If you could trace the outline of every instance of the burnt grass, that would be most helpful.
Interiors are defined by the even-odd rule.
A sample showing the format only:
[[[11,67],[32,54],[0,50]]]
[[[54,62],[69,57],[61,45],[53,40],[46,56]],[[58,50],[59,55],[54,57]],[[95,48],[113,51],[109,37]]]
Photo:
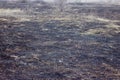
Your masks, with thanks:
[[[58,20],[52,20],[50,21],[46,21],[44,24],[44,30],[43,27],[43,23],[37,22],[36,21],[16,22],[9,23],[5,22],[0,22],[0,80],[119,80],[120,78],[120,50],[119,52],[120,46],[120,33],[115,33],[113,28],[108,34],[111,36],[102,35],[101,33],[96,33],[100,35],[84,35],[80,34],[90,29],[105,28],[106,23],[89,22],[85,22],[82,27],[83,28],[73,25],[67,25],[61,26],[62,22]],[[116,23],[117,26],[120,23]],[[67,22],[64,23],[67,24]],[[20,25],[23,24],[23,26]]]

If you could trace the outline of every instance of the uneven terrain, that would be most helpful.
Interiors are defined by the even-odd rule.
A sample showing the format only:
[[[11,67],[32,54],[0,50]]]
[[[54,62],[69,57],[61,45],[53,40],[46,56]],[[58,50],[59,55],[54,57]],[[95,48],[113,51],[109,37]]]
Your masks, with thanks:
[[[56,10],[55,6],[51,6],[50,4],[46,4],[42,5],[43,4],[34,3],[34,5],[21,3],[21,4],[8,3],[6,4],[0,4],[0,80],[119,80],[120,78],[120,50],[119,52],[120,46],[120,5],[107,5],[107,6],[100,4],[69,4],[63,12],[60,12]]]

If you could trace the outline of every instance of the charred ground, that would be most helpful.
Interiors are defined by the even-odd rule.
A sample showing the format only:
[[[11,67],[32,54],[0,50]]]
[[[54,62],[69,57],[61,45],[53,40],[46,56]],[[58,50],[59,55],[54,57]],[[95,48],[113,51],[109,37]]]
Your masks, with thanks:
[[[60,12],[56,11],[56,7],[46,3],[42,4],[34,3],[33,5],[26,3],[4,3],[4,5],[0,4],[1,8],[0,9],[0,62],[0,80],[119,80],[120,78],[120,34],[120,6],[113,5],[91,4],[69,4],[66,8],[64,12]]]

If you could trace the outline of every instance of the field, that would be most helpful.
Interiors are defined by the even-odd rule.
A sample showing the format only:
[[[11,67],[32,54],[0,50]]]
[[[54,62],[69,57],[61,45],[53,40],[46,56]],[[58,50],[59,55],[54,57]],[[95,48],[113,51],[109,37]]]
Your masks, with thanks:
[[[58,8],[54,5],[46,3],[6,3],[2,2],[4,3],[0,3],[0,80],[119,80],[120,78],[120,5],[93,4],[87,3],[73,4],[75,3],[68,4],[65,8],[63,12],[60,12]]]

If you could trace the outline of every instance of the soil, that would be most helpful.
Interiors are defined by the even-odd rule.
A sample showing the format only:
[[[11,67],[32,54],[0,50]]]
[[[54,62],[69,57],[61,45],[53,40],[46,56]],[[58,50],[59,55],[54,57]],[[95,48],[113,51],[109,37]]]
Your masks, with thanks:
[[[0,80],[119,80],[120,78],[120,50],[119,52],[120,46],[120,27],[114,28],[109,27],[105,27],[111,22],[103,22],[95,21],[89,22],[82,20],[83,22],[80,21],[80,25],[75,24],[78,21],[74,21],[56,20],[56,19],[39,22],[33,19],[34,20],[19,22],[13,21],[17,19],[13,17],[6,18],[5,16],[1,16],[0,19],[7,19],[5,20],[0,20]],[[111,19],[116,20],[120,20],[119,15],[118,13],[120,12],[120,8],[117,7],[115,8],[111,6],[111,8],[105,7],[107,8],[100,7],[99,10],[96,6],[95,8],[97,11],[96,13],[101,14],[99,15],[107,14],[106,10],[110,9],[107,16],[97,16],[111,20],[110,16],[114,16],[110,12],[116,12],[116,15]],[[80,12],[81,14],[84,9],[87,15],[89,11],[90,10],[94,8],[87,10],[88,8],[81,9],[83,8],[77,8]],[[119,26],[119,22],[112,22],[114,25]],[[102,29],[104,31],[96,31]],[[10,20],[13,19],[12,21]],[[92,32],[90,31],[93,30]]]

